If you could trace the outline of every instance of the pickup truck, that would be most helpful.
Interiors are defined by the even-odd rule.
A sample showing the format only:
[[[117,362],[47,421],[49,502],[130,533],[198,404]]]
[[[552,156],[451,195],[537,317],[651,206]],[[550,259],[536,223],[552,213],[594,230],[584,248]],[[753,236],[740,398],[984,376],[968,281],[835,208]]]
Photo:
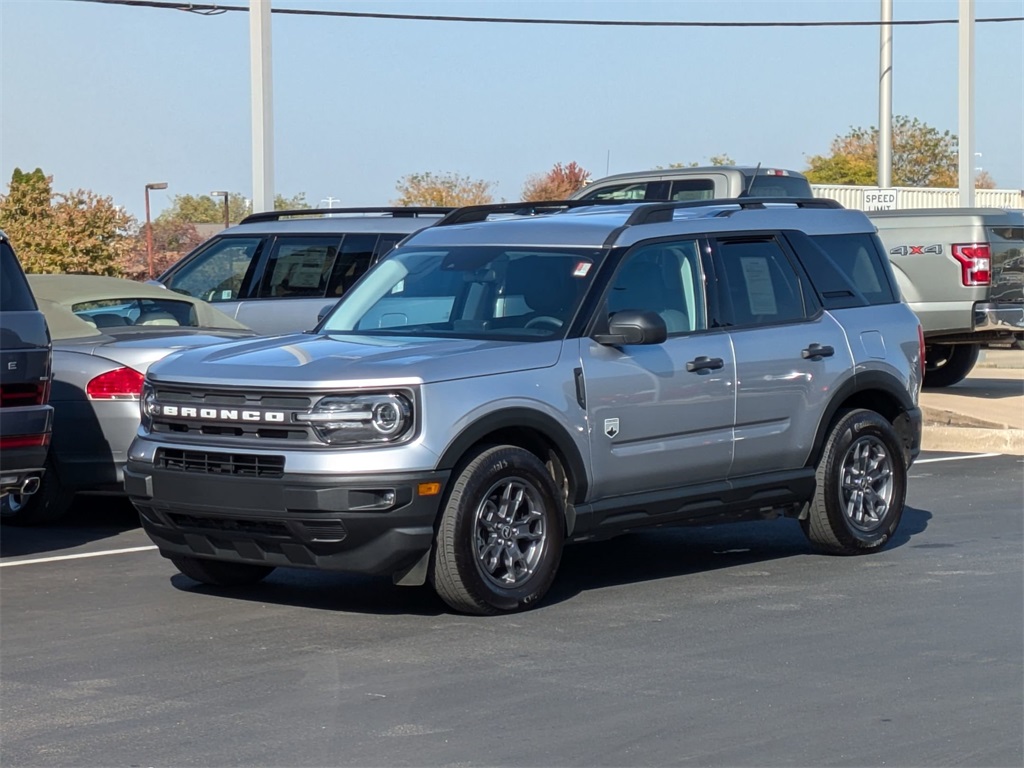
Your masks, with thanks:
[[[1024,211],[980,208],[948,208],[868,212],[888,255],[902,295],[921,321],[926,343],[925,387],[948,387],[964,379],[977,362],[982,345],[1024,342]]]

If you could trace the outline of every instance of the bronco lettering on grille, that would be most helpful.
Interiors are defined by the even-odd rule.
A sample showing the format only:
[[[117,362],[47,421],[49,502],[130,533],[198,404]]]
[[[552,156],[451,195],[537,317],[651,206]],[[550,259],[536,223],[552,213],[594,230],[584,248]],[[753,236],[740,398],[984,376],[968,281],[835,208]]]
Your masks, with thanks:
[[[285,412],[271,411],[208,408],[186,406],[162,405],[155,408],[155,415],[161,415],[167,417],[224,421],[233,421],[283,423],[285,419]]]

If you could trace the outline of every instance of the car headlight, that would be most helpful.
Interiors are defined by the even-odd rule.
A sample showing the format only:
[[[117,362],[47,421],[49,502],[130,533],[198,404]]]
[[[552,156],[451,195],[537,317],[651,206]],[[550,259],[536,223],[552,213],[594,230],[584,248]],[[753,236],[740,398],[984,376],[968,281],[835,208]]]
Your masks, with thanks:
[[[147,432],[151,431],[153,417],[157,409],[155,388],[148,381],[144,382],[140,400],[140,415],[142,428]]]
[[[295,415],[296,421],[310,424],[321,441],[334,445],[376,443],[394,443],[408,436],[413,424],[411,401],[405,395],[397,393],[381,393],[383,394],[332,395],[322,398],[309,413]]]

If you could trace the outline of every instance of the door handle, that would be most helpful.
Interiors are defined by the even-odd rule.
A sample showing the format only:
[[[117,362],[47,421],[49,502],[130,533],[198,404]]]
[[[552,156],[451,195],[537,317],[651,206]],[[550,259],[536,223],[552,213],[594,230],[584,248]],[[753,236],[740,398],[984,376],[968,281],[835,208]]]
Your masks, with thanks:
[[[699,373],[704,371],[717,370],[723,368],[724,362],[722,358],[712,358],[705,356],[700,356],[695,359],[686,363],[686,370],[689,372],[695,372]]]
[[[804,349],[801,354],[803,359],[819,360],[825,357],[830,357],[834,355],[836,350],[831,346],[825,345],[821,345],[817,343],[812,343],[809,347]]]

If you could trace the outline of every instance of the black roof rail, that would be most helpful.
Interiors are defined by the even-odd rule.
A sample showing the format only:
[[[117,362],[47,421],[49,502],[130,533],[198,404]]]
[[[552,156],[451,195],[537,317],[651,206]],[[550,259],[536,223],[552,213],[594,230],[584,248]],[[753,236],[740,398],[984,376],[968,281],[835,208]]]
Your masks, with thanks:
[[[843,209],[842,205],[834,200],[826,198],[753,197],[742,197],[691,201],[652,203],[646,204],[636,209],[626,221],[625,226],[630,226],[671,221],[676,210],[694,208],[719,207],[738,207],[742,209],[763,209],[769,204],[786,204],[801,208],[814,208]]]
[[[245,224],[272,221],[277,221],[283,218],[293,218],[319,216],[324,216],[330,214],[390,214],[394,218],[411,218],[426,215],[444,215],[456,209],[452,207],[430,206],[391,206],[387,207],[318,208],[268,211],[251,214],[242,219],[240,224]]]
[[[507,213],[528,216],[552,213],[573,208],[628,204],[635,204],[639,202],[635,200],[579,200],[527,201],[474,205],[457,208],[432,226],[436,227],[485,221],[489,215],[496,213]]]

